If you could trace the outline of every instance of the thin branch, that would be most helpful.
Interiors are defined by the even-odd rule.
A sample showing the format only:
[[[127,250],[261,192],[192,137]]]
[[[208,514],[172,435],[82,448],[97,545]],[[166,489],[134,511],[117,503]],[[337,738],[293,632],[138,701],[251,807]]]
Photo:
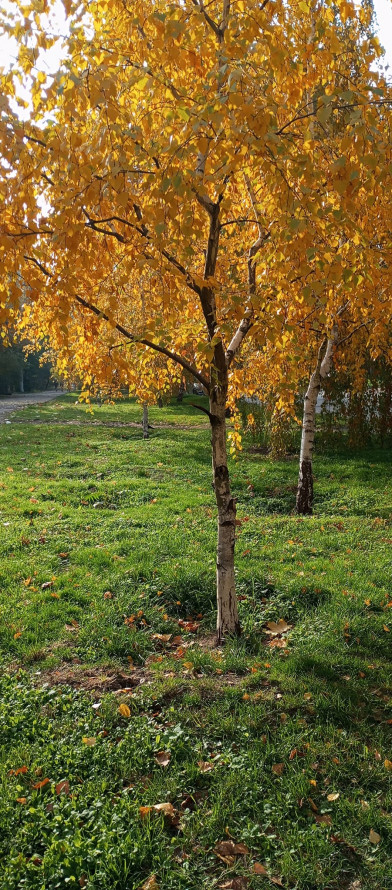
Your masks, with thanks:
[[[191,374],[209,391],[209,381],[195,368],[188,361],[178,354],[162,346],[144,338],[138,338],[130,332],[121,324],[114,322],[114,327],[128,340],[133,343],[144,345],[164,355],[168,358],[180,365]],[[108,315],[93,304],[84,299],[79,295],[75,294],[74,299],[80,304],[96,315],[97,317],[102,318],[112,324],[113,324]]]

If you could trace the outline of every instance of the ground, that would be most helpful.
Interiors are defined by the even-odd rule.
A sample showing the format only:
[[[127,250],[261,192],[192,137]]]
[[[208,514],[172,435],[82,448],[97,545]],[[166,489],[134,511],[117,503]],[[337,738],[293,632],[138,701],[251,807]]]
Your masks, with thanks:
[[[196,396],[150,412],[151,439],[141,439],[141,408],[130,402],[88,410],[70,394],[43,406],[30,406],[1,426],[1,678],[0,725],[2,795],[0,799],[1,885],[4,890],[52,890],[75,886],[95,890],[201,890],[281,887],[307,890],[392,890],[391,581],[392,506],[389,451],[318,455],[315,517],[299,519],[294,513],[297,468],[295,457],[277,463],[247,448],[230,467],[238,506],[237,574],[243,637],[220,649],[214,648],[214,554],[216,518],[210,476],[210,437],[207,418],[189,404],[203,400]]]

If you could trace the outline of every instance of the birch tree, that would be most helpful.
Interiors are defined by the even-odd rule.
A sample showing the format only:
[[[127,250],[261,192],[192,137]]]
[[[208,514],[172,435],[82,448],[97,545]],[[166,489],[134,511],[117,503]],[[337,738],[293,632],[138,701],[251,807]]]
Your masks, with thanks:
[[[225,416],[227,403],[238,391],[236,362],[248,340],[279,337],[287,304],[312,307],[326,287],[333,288],[331,268],[342,231],[348,242],[356,237],[355,210],[363,190],[373,193],[376,177],[368,156],[369,143],[379,169],[387,170],[385,139],[378,120],[389,113],[390,96],[381,75],[370,75],[370,67],[381,51],[371,36],[358,43],[358,76],[353,87],[344,72],[344,43],[334,27],[334,13],[327,2],[321,9],[309,3],[214,0],[205,6],[202,0],[141,0],[137,7],[125,0],[96,0],[75,4],[67,0],[68,36],[63,38],[63,62],[50,76],[41,63],[47,45],[46,20],[50,4],[43,11],[33,2],[23,4],[21,21],[9,25],[20,45],[18,67],[3,77],[3,107],[0,130],[4,151],[2,190],[6,211],[0,223],[0,245],[6,274],[1,312],[6,319],[18,306],[21,280],[49,335],[62,350],[72,337],[76,353],[86,348],[86,337],[78,344],[74,334],[75,319],[83,319],[92,359],[104,325],[113,348],[119,337],[124,345],[123,373],[140,363],[145,384],[150,381],[146,349],[196,379],[208,393],[214,487],[218,517],[217,566],[217,640],[240,632],[235,586],[234,559],[236,509],[228,471]],[[364,11],[346,0],[338,0],[339,10],[353,40],[360,35]],[[140,303],[139,278],[147,272],[150,284],[145,300],[145,317],[141,325],[134,307]],[[18,91],[18,79],[30,90],[32,105],[22,120],[15,107],[25,102]],[[322,141],[315,137],[328,121],[336,120],[344,113],[344,124]],[[97,378],[104,363],[100,349],[94,373]],[[348,291],[355,286],[354,273],[344,281]]]

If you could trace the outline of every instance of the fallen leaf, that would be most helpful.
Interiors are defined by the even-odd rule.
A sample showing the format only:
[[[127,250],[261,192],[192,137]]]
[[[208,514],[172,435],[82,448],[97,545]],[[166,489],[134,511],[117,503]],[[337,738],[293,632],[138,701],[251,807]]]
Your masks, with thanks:
[[[167,767],[169,763],[171,758],[171,753],[169,752],[161,751],[156,754],[155,759],[155,760],[159,765],[163,767]]]
[[[384,631],[389,633],[390,631],[389,627],[387,625],[383,624],[383,629]]]
[[[314,817],[317,822],[323,824],[331,825],[332,823],[331,816],[328,814],[323,814],[321,815],[314,813]]]
[[[249,854],[249,850],[245,844],[241,842],[237,843],[235,843],[234,848],[235,855],[247,855]]]
[[[44,778],[44,779],[37,783],[32,786],[34,790],[40,790],[46,786],[50,783],[50,779],[48,778]]]
[[[280,887],[282,887],[284,886],[282,882],[281,878],[280,878],[276,876],[271,876],[269,879],[271,883],[272,883]]]
[[[374,845],[378,845],[380,843],[381,837],[377,832],[372,829],[371,828],[369,834],[369,838],[370,842]]]
[[[331,793],[327,795],[327,800],[330,801],[334,801],[338,799],[340,795],[339,791],[334,793]]]
[[[278,638],[272,638],[274,639],[268,641],[266,645],[270,648],[286,648],[288,644],[286,639]]]
[[[291,626],[287,624],[285,620],[281,619],[277,622],[272,622],[274,621],[267,622],[267,627],[269,629],[264,631],[272,636],[281,634],[285,633],[289,630]]]
[[[56,794],[59,795],[62,793],[68,794],[70,789],[69,788],[69,784],[68,780],[64,780],[60,782],[55,785]]]
[[[253,873],[259,875],[267,875],[267,870],[265,866],[261,864],[256,862],[253,866]]]
[[[199,626],[200,626],[198,622],[192,621],[185,621],[181,619],[178,620],[178,625],[184,629],[186,631],[192,633],[197,633]]]
[[[59,554],[59,558],[63,559],[67,559],[69,556],[69,552],[60,552]]]
[[[103,595],[104,600],[113,599],[113,593],[110,591],[105,591]]]
[[[200,761],[197,762],[199,768],[202,773],[206,773],[212,770],[213,770],[214,766],[215,765],[210,762]]]
[[[223,884],[218,885],[221,890],[246,890],[249,883],[249,879],[244,876],[236,877],[227,882]]]
[[[26,774],[28,771],[28,767],[25,765],[24,765],[14,770],[13,769],[9,771],[9,775],[14,775],[16,776],[22,774]]]
[[[27,803],[27,798],[23,797],[19,797],[21,798],[17,798],[16,801],[17,802],[20,804],[24,804],[23,805]]]
[[[96,737],[83,737],[82,740],[83,744],[84,744],[87,746],[92,747],[96,745]]]
[[[283,774],[284,768],[284,763],[277,763],[272,766],[272,771],[275,775],[280,776]]]
[[[384,762],[384,767],[388,770],[392,770],[392,761],[387,759],[385,759]]]
[[[50,581],[45,582],[41,585],[41,589],[43,590],[53,587],[54,581],[52,580]]]
[[[159,890],[159,886],[157,882],[156,876],[153,874],[144,882],[140,889],[141,890]]]
[[[166,643],[170,641],[172,637],[172,634],[164,634],[154,633],[156,634],[152,634],[152,639],[156,640],[158,642],[162,643]]]
[[[121,715],[122,716],[128,718],[131,716],[131,712],[129,707],[125,703],[121,703],[118,709],[118,710]]]

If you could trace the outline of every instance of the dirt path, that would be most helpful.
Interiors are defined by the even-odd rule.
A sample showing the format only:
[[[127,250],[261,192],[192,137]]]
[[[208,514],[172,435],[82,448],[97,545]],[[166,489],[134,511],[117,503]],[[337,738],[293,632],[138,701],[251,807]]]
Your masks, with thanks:
[[[41,404],[54,399],[60,396],[62,392],[51,390],[47,390],[47,391],[36,393],[14,394],[10,396],[0,396],[0,423],[4,423],[7,419],[14,411],[19,410],[29,405]]]

